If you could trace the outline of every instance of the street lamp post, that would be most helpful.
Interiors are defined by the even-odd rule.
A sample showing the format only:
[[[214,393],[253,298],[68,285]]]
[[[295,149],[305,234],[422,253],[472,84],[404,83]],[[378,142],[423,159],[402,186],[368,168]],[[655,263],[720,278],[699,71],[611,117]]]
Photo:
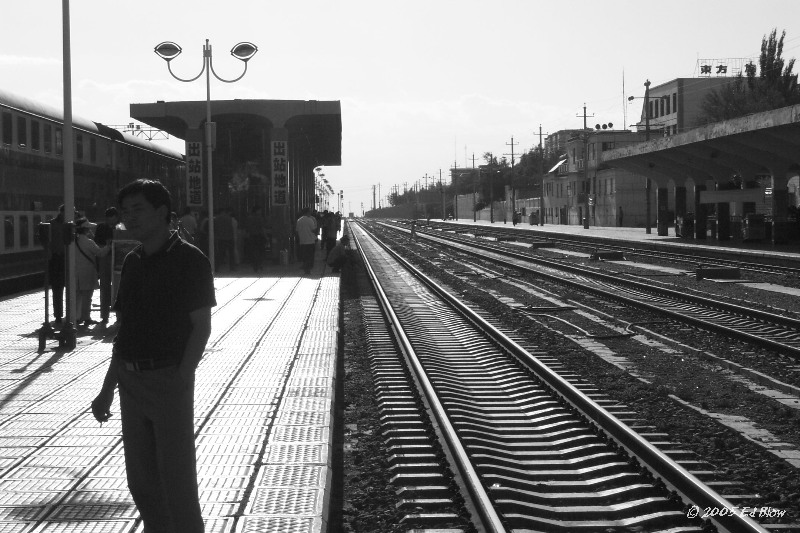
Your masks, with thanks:
[[[648,78],[644,84],[645,89],[644,104],[645,128],[645,141],[650,141],[650,132],[649,121],[650,117],[649,102],[649,88],[651,84]],[[651,203],[650,199],[651,195],[651,182],[649,177],[646,177],[646,215],[645,228],[647,234],[651,234],[651,226],[650,222],[651,214]],[[638,97],[631,96],[627,98],[629,102]],[[667,97],[661,97],[662,99]]]
[[[212,155],[216,132],[215,125],[211,121],[210,75],[225,83],[232,83],[241,79],[247,73],[247,62],[255,55],[258,50],[254,44],[247,42],[240,42],[231,49],[231,55],[244,62],[244,70],[240,76],[231,80],[226,80],[217,75],[213,68],[212,55],[212,48],[207,38],[203,50],[203,66],[199,74],[193,78],[185,79],[176,76],[171,67],[171,62],[182,52],[182,48],[174,42],[165,41],[155,47],[154,52],[167,62],[169,72],[176,79],[182,82],[193,82],[206,73],[206,112],[205,137],[207,153],[208,198],[208,211],[209,259],[213,275],[215,270],[214,243],[213,173]]]
[[[64,188],[64,222],[65,231],[69,232],[70,238],[65,250],[66,254],[66,311],[65,324],[62,330],[60,343],[62,347],[71,350],[75,348],[77,335],[76,326],[76,255],[74,225],[74,154],[71,79],[71,52],[70,9],[69,0],[62,0],[63,80],[64,114],[63,128]]]

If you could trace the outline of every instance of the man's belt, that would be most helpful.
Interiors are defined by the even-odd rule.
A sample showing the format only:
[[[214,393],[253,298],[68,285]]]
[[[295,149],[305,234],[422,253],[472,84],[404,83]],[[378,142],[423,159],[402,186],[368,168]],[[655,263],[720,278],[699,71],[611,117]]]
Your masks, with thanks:
[[[137,372],[155,370],[177,365],[176,360],[165,358],[159,359],[121,360],[121,362],[126,370]]]

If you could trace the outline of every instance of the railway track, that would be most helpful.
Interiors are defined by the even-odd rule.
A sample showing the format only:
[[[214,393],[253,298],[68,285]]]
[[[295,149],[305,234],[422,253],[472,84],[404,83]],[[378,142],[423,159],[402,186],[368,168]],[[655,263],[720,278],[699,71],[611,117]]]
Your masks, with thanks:
[[[743,260],[741,253],[734,257],[730,252],[723,249],[710,248],[706,249],[693,249],[691,254],[667,251],[658,249],[637,248],[606,241],[599,245],[597,241],[583,240],[577,237],[571,239],[559,238],[557,234],[549,233],[545,236],[534,232],[515,230],[511,228],[487,228],[481,227],[479,231],[483,234],[492,235],[500,239],[507,238],[518,238],[522,240],[546,240],[554,246],[591,253],[599,248],[609,252],[618,252],[630,257],[635,256],[690,265],[697,265],[702,263],[735,268],[756,273],[769,274],[777,274],[791,276],[800,276],[800,267],[793,263],[789,264],[787,260],[783,260],[784,265],[776,262],[768,262],[762,257],[760,262],[755,261]],[[463,230],[465,226],[440,222],[432,222],[429,227],[447,230]]]
[[[662,452],[622,421],[636,424],[625,406],[606,401],[576,376],[565,378],[554,370],[558,363],[500,332],[488,319],[472,311],[379,243],[359,225],[350,225],[375,289],[386,326],[379,335],[388,354],[388,331],[411,371],[405,381],[417,383],[422,392],[419,397],[433,418],[429,426],[443,441],[442,454],[408,435],[411,446],[407,451],[398,440],[393,454],[408,473],[416,470],[414,462],[422,462],[421,471],[450,465],[477,531],[629,531],[703,531],[704,523],[687,518],[687,509],[736,509],[734,505],[690,473],[691,459],[681,466],[680,452]],[[424,432],[399,370],[395,364],[379,381],[381,402],[387,405],[387,436],[396,438],[403,427],[414,428],[419,438]],[[767,531],[745,515],[724,511],[712,519],[721,532]],[[438,496],[449,513],[442,527],[451,527],[458,512],[451,511],[458,497]],[[398,492],[422,494],[423,479],[414,478]],[[443,488],[447,474],[429,472]],[[425,502],[410,503],[413,508],[422,509]],[[439,513],[429,506],[429,519]]]
[[[795,357],[800,357],[800,320],[794,318],[726,302],[706,296],[692,294],[634,280],[626,279],[566,263],[508,250],[488,243],[478,243],[473,239],[447,234],[433,235],[418,233],[418,238],[425,239],[437,246],[446,246],[464,253],[497,263],[507,268],[520,269],[575,288],[653,311],[669,318],[770,348]]]

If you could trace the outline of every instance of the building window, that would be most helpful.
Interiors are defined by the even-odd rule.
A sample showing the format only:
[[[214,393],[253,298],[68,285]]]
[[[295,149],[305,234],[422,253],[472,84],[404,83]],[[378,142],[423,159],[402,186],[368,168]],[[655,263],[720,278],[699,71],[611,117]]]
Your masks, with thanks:
[[[82,134],[78,133],[77,135],[76,133],[76,160],[80,161],[81,160],[83,159],[83,138]]]
[[[55,147],[56,155],[61,156],[63,155],[63,133],[62,128],[57,126],[55,130]]]
[[[12,144],[12,117],[11,113],[3,112],[2,115],[2,140],[3,144]]]
[[[32,150],[40,150],[40,122],[33,120],[31,122],[31,146]]]
[[[659,99],[660,103],[660,116],[664,116],[665,114],[665,101],[664,97]]]
[[[46,122],[43,129],[44,131],[44,152],[49,154],[52,150],[52,126]]]
[[[19,147],[23,148],[28,146],[28,142],[27,121],[26,117],[18,116],[17,119],[17,140]]]
[[[90,152],[90,161],[95,164],[97,157],[97,151],[96,140],[93,136],[89,138]]]
[[[671,114],[670,104],[670,100],[668,96],[666,99],[665,97],[666,109],[666,113],[667,115]]]
[[[648,118],[654,118],[653,113],[653,103],[651,100],[649,103],[648,101],[648,106],[647,110]]]
[[[672,95],[672,108],[674,113],[677,113],[677,95],[678,94],[674,93]]]

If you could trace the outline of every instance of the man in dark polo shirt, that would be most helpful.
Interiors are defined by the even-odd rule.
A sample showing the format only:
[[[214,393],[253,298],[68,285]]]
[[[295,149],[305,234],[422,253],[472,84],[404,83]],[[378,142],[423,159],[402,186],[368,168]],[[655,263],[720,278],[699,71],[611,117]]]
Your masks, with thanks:
[[[201,252],[169,229],[171,201],[168,190],[158,181],[138,180],[125,186],[117,195],[123,222],[131,237],[142,243],[125,257],[115,307],[119,326],[109,367],[100,393],[92,403],[93,415],[101,422],[109,419],[115,386],[119,385],[122,431],[129,488],[142,518],[145,533],[195,533],[204,531],[198,496],[194,434],[194,376],[210,334],[212,306],[216,305],[210,262]]]

